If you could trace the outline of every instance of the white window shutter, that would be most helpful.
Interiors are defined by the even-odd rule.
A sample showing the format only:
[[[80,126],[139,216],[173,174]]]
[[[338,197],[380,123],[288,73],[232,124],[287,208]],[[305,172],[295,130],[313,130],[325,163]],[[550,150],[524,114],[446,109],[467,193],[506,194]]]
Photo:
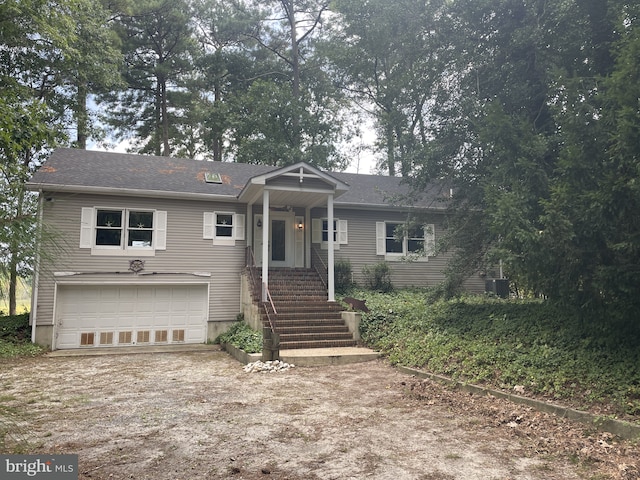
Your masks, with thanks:
[[[338,244],[348,244],[348,227],[347,220],[338,220]]]
[[[214,232],[215,214],[212,212],[204,212],[203,221],[203,239],[214,239]]]
[[[154,244],[155,250],[166,250],[167,221],[167,211],[156,211],[155,214],[155,240]]]
[[[425,255],[430,256],[434,256],[436,248],[435,235],[435,224],[428,224],[424,226],[424,245]]]
[[[376,255],[386,255],[386,229],[385,222],[376,222]]]
[[[80,243],[79,248],[92,248],[93,239],[92,237],[94,222],[94,209],[91,207],[83,207],[81,214],[80,239]]]
[[[245,214],[234,214],[233,220],[234,232],[234,236],[235,240],[245,240]]]
[[[321,219],[312,219],[312,243],[322,243],[322,223]]]

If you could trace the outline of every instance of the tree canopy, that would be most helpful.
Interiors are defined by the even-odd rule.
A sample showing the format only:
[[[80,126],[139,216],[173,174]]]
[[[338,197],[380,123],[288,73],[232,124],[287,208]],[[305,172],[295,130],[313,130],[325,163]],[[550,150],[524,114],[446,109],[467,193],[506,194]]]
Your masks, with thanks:
[[[500,262],[519,293],[545,296],[579,306],[611,306],[626,312],[640,310],[640,190],[640,59],[639,6],[620,0],[452,0],[345,1],[311,0],[157,0],[104,2],[99,0],[7,0],[0,5],[0,142],[4,172],[24,181],[42,153],[59,143],[78,146],[128,141],[132,152],[276,165],[305,161],[327,170],[342,170],[350,161],[347,145],[368,118],[377,137],[371,148],[383,173],[405,177],[417,197],[429,181],[446,181],[453,189],[446,234],[439,247],[456,251],[446,290],[454,293],[464,275]],[[1,188],[5,206],[27,198],[6,179]],[[3,225],[18,225],[23,215],[4,208]]]

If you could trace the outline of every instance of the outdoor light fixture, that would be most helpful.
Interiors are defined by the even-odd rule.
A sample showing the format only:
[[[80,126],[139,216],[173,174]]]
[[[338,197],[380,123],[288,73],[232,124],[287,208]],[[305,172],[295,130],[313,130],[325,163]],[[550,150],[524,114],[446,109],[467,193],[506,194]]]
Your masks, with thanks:
[[[298,229],[301,230],[303,229],[303,222],[299,222],[297,226]]]
[[[258,228],[262,228],[262,219],[258,219],[257,222],[257,226]]]

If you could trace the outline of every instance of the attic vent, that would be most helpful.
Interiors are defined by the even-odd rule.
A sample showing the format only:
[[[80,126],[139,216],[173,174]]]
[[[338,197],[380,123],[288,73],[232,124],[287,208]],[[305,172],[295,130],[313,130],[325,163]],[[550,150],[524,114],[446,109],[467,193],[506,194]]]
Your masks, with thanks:
[[[216,173],[206,172],[205,175],[205,182],[208,183],[222,184],[222,178],[220,174]]]

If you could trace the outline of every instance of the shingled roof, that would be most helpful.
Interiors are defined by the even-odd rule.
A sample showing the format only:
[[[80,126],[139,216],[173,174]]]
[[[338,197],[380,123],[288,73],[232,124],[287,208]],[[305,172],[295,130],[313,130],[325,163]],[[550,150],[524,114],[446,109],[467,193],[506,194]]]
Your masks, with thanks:
[[[277,170],[281,167],[240,163],[216,162],[132,154],[113,153],[65,148],[58,148],[33,176],[27,185],[31,190],[79,192],[181,198],[207,198],[234,201],[251,178]],[[349,189],[335,200],[336,205],[356,207],[377,207],[410,206],[424,208],[443,209],[447,201],[440,188],[434,185],[419,201],[410,205],[404,197],[409,190],[399,177],[328,172],[330,176],[349,185]],[[204,176],[208,173],[221,175],[222,183],[207,183]]]

